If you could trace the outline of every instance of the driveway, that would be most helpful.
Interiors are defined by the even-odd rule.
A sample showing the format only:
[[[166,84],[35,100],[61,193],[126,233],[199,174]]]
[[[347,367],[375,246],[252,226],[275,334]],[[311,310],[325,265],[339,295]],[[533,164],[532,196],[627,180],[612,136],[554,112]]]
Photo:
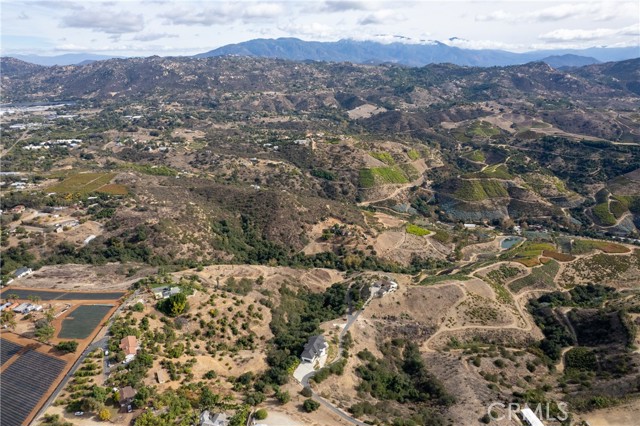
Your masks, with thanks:
[[[315,363],[301,362],[294,372],[293,375],[296,380],[301,383],[302,383],[305,376],[313,375],[311,374],[316,372],[314,368]],[[319,369],[323,367],[327,361],[328,353],[319,358],[317,362],[319,365]]]

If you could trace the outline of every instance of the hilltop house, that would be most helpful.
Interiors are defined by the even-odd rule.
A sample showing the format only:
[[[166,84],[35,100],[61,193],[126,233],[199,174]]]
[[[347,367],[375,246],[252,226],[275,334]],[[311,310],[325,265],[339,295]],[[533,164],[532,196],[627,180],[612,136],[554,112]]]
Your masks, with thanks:
[[[311,363],[315,362],[318,358],[324,356],[328,348],[328,344],[325,339],[323,335],[318,335],[311,337],[305,346],[301,355],[302,362],[307,362]]]
[[[22,267],[20,268],[19,268],[15,271],[14,276],[17,278],[22,278],[27,276],[33,273],[33,270],[30,268],[26,267]]]
[[[200,418],[200,426],[228,426],[228,418],[226,414],[222,413],[217,413],[213,414],[206,410],[201,413]]]
[[[162,299],[166,299],[173,295],[180,293],[181,291],[179,287],[158,287],[152,289],[154,296],[156,300]]]
[[[388,293],[395,292],[398,288],[398,284],[394,281],[387,279],[375,282],[370,288],[372,296],[382,297]]]
[[[124,363],[128,363],[134,359],[136,354],[139,347],[136,336],[130,336],[125,337],[122,339],[119,347],[124,351],[125,357]]]

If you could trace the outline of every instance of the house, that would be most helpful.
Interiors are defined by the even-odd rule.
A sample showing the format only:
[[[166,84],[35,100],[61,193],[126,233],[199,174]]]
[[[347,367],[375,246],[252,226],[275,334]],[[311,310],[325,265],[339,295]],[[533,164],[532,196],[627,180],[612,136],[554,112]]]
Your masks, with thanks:
[[[520,410],[520,413],[522,417],[524,424],[530,426],[545,426],[542,422],[530,408],[526,407]]]
[[[127,386],[120,389],[119,393],[120,399],[119,401],[120,405],[120,412],[132,412],[132,406],[131,404],[137,392],[131,386]]]
[[[319,335],[311,337],[305,346],[301,355],[301,361],[306,362],[313,363],[320,357],[324,356],[328,348],[328,344],[325,339],[323,335]]]
[[[379,284],[380,289],[378,294],[380,297],[392,292],[396,291],[398,289],[398,285],[395,281],[385,280],[380,283]]]
[[[181,289],[178,287],[158,287],[153,289],[152,289],[154,296],[156,300],[162,299],[166,299],[173,295],[177,294],[181,292]]]
[[[167,380],[167,376],[164,370],[162,369],[160,369],[156,371],[156,378],[158,383],[161,384],[166,382]]]
[[[206,410],[201,413],[200,418],[200,426],[228,426],[228,418],[226,414],[222,413],[217,413],[213,414]]]
[[[15,271],[14,276],[17,278],[22,278],[27,276],[34,272],[33,271],[31,268],[26,267],[22,267],[20,268],[19,268]]]
[[[130,335],[121,339],[120,348],[125,354],[125,364],[133,360],[139,348],[138,342],[136,337]]]

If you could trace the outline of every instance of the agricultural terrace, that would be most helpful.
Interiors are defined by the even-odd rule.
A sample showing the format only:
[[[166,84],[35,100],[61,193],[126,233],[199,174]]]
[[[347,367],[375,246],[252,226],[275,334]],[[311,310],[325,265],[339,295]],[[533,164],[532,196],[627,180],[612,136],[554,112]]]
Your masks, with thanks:
[[[86,194],[94,192],[103,192],[112,193],[116,192],[120,193],[126,190],[126,187],[121,188],[121,185],[110,185],[111,180],[117,175],[114,173],[77,173],[68,177],[61,182],[47,188],[48,191],[63,194],[71,193],[72,194]],[[105,191],[100,190],[104,187]]]

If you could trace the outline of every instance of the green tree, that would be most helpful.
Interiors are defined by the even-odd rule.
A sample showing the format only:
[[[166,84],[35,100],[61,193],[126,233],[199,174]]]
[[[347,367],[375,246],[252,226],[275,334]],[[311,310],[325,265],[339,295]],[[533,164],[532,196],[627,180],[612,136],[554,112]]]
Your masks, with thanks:
[[[291,397],[288,391],[277,391],[275,397],[276,395],[276,399],[282,404],[285,404],[289,402],[291,398]]]
[[[320,404],[312,399],[308,398],[303,403],[303,407],[304,411],[309,413],[317,410],[320,406]]]
[[[188,305],[186,295],[182,293],[178,293],[173,295],[166,299],[158,303],[158,309],[167,315],[172,317],[176,317],[182,314],[188,310]]]
[[[258,409],[254,414],[254,419],[259,420],[263,420],[267,418],[268,414],[267,410],[263,409]]]
[[[48,322],[40,327],[36,327],[35,333],[36,339],[44,343],[47,343],[53,336],[55,332],[55,328],[49,323]]]
[[[107,408],[106,407],[102,409],[101,409],[98,414],[99,418],[103,421],[107,421],[111,420],[112,415],[111,411]]]
[[[78,342],[74,341],[62,341],[55,346],[55,349],[65,353],[71,353],[76,351],[78,346]]]
[[[16,327],[17,323],[15,319],[15,314],[13,311],[4,309],[0,315],[0,324],[5,325],[6,325],[13,330]]]

